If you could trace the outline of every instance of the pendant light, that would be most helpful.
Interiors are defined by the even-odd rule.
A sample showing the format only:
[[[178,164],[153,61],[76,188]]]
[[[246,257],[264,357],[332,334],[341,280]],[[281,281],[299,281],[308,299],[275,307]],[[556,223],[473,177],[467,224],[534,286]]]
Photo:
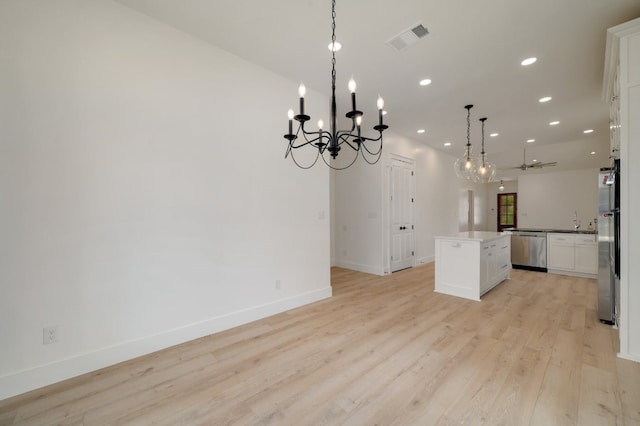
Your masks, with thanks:
[[[500,184],[499,188],[498,188],[500,192],[503,192],[505,188],[503,182],[503,180],[500,180]]]
[[[486,155],[484,144],[484,132],[485,122],[488,118],[484,117],[479,119],[482,124],[482,140],[481,144],[482,150],[480,156],[474,164],[471,176],[474,182],[479,183],[487,183],[491,182],[495,180],[496,170],[495,165],[489,162]]]
[[[470,111],[473,106],[473,105],[466,105],[464,108],[467,109],[467,142],[464,153],[461,158],[457,158],[454,164],[454,169],[456,174],[459,178],[466,179],[472,179],[472,175],[474,160],[472,156],[472,147],[470,141]]]

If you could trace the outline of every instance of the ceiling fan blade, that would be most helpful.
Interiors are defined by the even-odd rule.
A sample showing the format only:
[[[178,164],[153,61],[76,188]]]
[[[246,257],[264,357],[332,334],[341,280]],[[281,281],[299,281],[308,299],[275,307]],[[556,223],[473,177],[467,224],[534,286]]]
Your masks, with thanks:
[[[541,168],[549,166],[554,166],[558,163],[556,162],[548,162],[546,163],[534,163],[530,165],[529,165],[526,167],[533,168]]]

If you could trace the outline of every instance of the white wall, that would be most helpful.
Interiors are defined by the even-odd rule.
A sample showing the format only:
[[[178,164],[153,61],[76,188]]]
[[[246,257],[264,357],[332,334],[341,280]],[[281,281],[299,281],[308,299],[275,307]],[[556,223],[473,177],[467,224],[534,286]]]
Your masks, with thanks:
[[[283,159],[287,109],[297,101],[296,84],[110,1],[82,0],[7,0],[0,2],[0,246],[0,399],[133,357],[330,296],[329,174],[325,166],[303,171]],[[42,329],[47,326],[58,326],[59,342],[43,346]],[[309,93],[308,108],[328,110],[326,98]]]
[[[577,211],[578,218],[582,224],[582,229],[586,229],[589,223],[597,217],[598,207],[598,169],[585,169],[581,170],[553,172],[541,174],[523,174],[518,177],[518,227],[527,228],[573,229],[574,211]]]
[[[335,197],[334,236],[335,242],[334,265],[376,274],[389,273],[389,241],[388,210],[389,206],[388,177],[390,153],[415,161],[416,192],[415,197],[415,254],[416,264],[433,261],[435,257],[434,236],[458,233],[458,194],[461,189],[473,189],[476,195],[476,230],[486,228],[486,192],[483,186],[460,180],[455,175],[453,168],[454,157],[388,131],[385,135],[382,160],[377,165],[371,166],[359,162],[353,168],[333,173]]]
[[[382,275],[383,258],[382,243],[383,239],[382,230],[383,207],[382,202],[382,160],[375,165],[370,165],[359,158],[354,165],[345,170],[331,172],[334,183],[335,201],[333,221],[335,245],[335,265],[355,270]],[[344,151],[339,155],[350,155],[352,152]]]

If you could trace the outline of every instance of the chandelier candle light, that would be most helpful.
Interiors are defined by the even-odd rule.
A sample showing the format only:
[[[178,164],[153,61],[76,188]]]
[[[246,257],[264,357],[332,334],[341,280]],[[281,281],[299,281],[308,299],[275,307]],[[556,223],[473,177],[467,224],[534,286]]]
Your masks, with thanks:
[[[291,158],[298,167],[305,169],[311,168],[317,161],[320,156],[329,167],[338,170],[346,169],[356,162],[359,152],[367,163],[374,164],[379,161],[382,151],[382,132],[389,127],[383,123],[383,112],[384,102],[380,95],[377,100],[378,118],[378,124],[372,128],[380,134],[377,138],[370,138],[362,136],[361,131],[363,112],[356,109],[356,83],[352,77],[347,85],[351,94],[351,111],[346,113],[346,117],[351,120],[351,130],[337,130],[337,112],[335,91],[336,85],[335,53],[338,49],[339,43],[336,42],[335,27],[335,0],[332,0],[332,41],[329,47],[332,53],[331,81],[332,85],[330,121],[328,130],[323,130],[324,124],[322,120],[318,120],[318,132],[305,130],[305,123],[312,118],[304,112],[304,97],[307,91],[303,83],[299,85],[299,114],[295,115],[292,109],[288,110],[288,133],[283,136],[288,142],[285,158],[291,154]],[[345,144],[355,152],[353,160],[344,166],[334,166],[325,158],[324,154],[327,150],[332,158],[337,159],[340,149]],[[298,163],[294,157],[293,150],[307,146],[316,150],[316,157],[310,165],[304,166]],[[293,119],[299,123],[297,130],[293,134]],[[303,140],[296,145],[296,141],[300,136]],[[374,147],[368,147],[366,143],[372,143]],[[367,158],[365,151],[370,158]]]

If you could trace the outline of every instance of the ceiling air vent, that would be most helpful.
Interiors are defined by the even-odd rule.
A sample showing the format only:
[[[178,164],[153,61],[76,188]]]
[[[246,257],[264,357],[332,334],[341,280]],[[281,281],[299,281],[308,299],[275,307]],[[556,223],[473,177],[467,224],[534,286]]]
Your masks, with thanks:
[[[401,51],[410,46],[414,44],[422,38],[429,34],[428,29],[421,24],[417,24],[411,28],[388,40],[387,43],[392,47],[398,51]]]

